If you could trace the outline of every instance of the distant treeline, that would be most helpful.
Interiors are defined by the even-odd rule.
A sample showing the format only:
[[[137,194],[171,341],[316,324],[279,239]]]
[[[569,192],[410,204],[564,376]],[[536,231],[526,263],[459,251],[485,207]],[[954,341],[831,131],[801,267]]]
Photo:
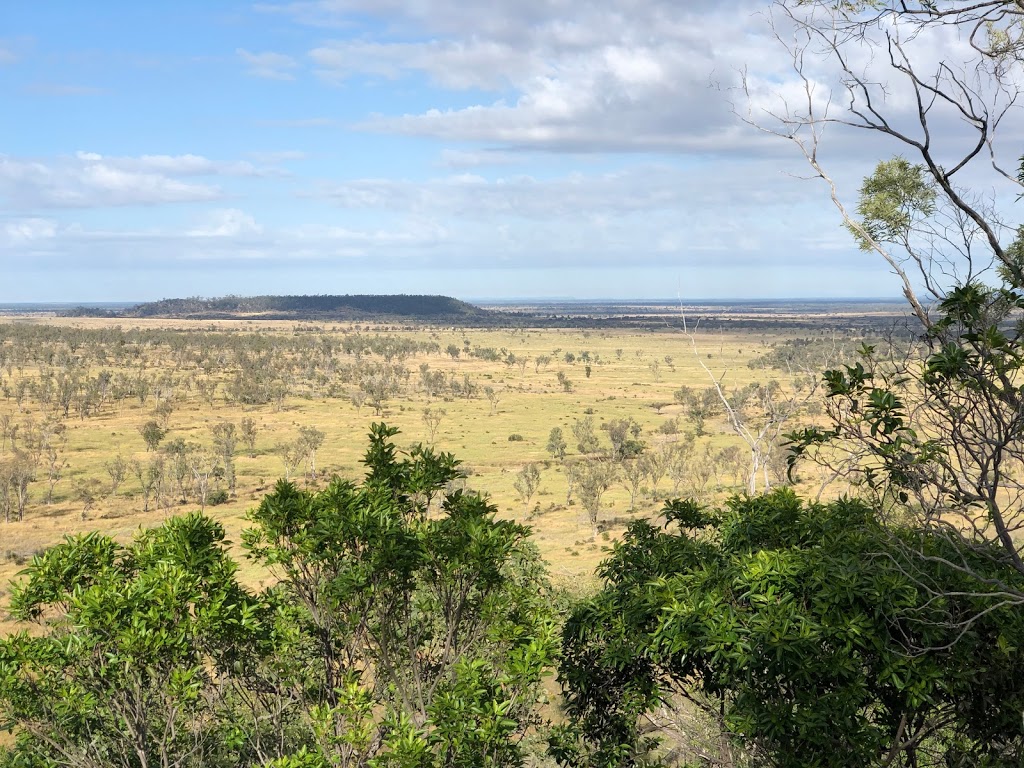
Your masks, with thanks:
[[[766,309],[764,315],[741,313],[734,317],[735,307],[700,307],[684,318],[655,307],[629,307],[629,313],[622,313],[624,307],[595,303],[576,302],[568,312],[562,305],[486,309],[450,297],[437,295],[317,295],[313,296],[272,296],[168,299],[140,304],[123,309],[77,307],[60,312],[63,317],[143,318],[289,320],[330,321],[375,321],[485,328],[569,328],[586,329],[635,328],[639,330],[674,332],[684,329],[687,323],[702,330],[774,332],[786,329],[815,331],[820,334],[860,334],[867,330],[880,334],[891,333],[900,320],[900,311],[868,313],[860,317],[842,312],[833,314],[820,310],[812,316],[793,316],[789,313],[800,307],[780,304],[777,316]],[[837,309],[847,306],[840,302]]]

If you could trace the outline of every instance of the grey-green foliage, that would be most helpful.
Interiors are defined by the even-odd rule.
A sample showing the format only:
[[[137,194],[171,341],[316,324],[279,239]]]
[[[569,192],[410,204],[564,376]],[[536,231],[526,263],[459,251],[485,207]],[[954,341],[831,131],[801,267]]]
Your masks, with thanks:
[[[513,482],[513,486],[519,498],[523,501],[524,505],[529,506],[530,501],[539,488],[541,476],[541,472],[538,466],[531,462],[524,465],[517,473]]]
[[[600,446],[597,436],[594,431],[594,421],[592,416],[585,416],[584,418],[574,420],[572,427],[573,435],[577,442],[577,448],[579,452],[584,454],[596,452]]]
[[[549,454],[554,458],[560,460],[565,458],[567,445],[564,438],[561,428],[557,427],[553,427],[549,434],[546,449]]]
[[[901,157],[897,157],[878,163],[873,174],[864,179],[856,212],[861,218],[858,227],[849,227],[862,250],[870,250],[874,247],[871,242],[904,245],[914,235],[916,225],[934,215],[936,209],[937,191],[924,166],[919,164],[913,164]]]

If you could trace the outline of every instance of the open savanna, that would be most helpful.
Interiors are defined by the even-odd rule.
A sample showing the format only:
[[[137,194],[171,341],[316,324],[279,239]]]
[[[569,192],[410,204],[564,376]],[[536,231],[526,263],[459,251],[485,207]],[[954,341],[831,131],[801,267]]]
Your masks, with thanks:
[[[112,495],[107,467],[117,456],[146,463],[155,453],[148,450],[139,428],[155,418],[156,396],[171,403],[163,446],[176,439],[210,449],[215,425],[252,419],[259,428],[252,457],[240,440],[234,455],[237,485],[229,500],[206,510],[224,524],[232,541],[238,542],[249,511],[287,470],[278,446],[297,440],[303,426],[325,433],[316,457],[317,480],[310,480],[301,463],[291,476],[297,483],[321,487],[332,474],[359,480],[369,424],[379,420],[402,430],[396,441],[401,448],[431,441],[423,409],[444,410],[432,442],[435,450],[453,452],[467,470],[466,487],[488,494],[501,515],[527,521],[556,581],[585,587],[605,547],[633,517],[655,515],[674,484],[667,476],[659,482],[658,495],[641,493],[630,510],[630,492],[616,481],[601,499],[597,539],[576,496],[569,505],[564,465],[545,450],[552,427],[562,428],[569,461],[579,456],[572,428],[575,421],[590,416],[603,449],[611,445],[602,424],[630,418],[643,429],[639,437],[651,452],[682,437],[694,427],[673,393],[683,385],[704,390],[716,376],[729,388],[776,379],[785,393],[795,379],[786,371],[751,363],[790,338],[821,335],[814,327],[788,327],[779,331],[701,329],[689,334],[668,326],[664,330],[490,329],[232,320],[216,321],[71,319],[37,316],[0,318],[0,382],[4,387],[0,412],[25,435],[47,420],[64,424],[66,466],[47,504],[47,471],[40,465],[29,488],[24,521],[0,522],[0,588],[3,592],[27,558],[69,534],[97,530],[123,539],[172,515],[198,508],[197,498],[144,511],[138,480],[131,472]],[[73,405],[65,418],[58,403],[42,404],[21,380],[36,382],[44,370],[51,376],[75,375],[84,382],[101,373],[153,382],[149,395],[104,396],[83,415]],[[740,465],[720,469],[703,491],[706,499],[741,491],[747,450],[721,413],[707,420],[706,435],[695,442],[695,454],[732,445],[743,447]],[[230,393],[242,375],[237,349],[258,350],[267,357],[249,356],[250,372],[277,378],[266,366],[281,366],[288,391],[264,403],[242,403]],[[376,413],[368,398],[359,406],[358,366],[397,365],[409,373]],[[369,351],[345,352],[340,345],[355,338],[416,341],[419,351],[390,357]],[[539,490],[526,506],[513,487],[517,473],[530,461],[541,467]],[[423,387],[424,371],[471,385],[471,396]],[[270,577],[242,559],[243,577],[255,586]],[[813,420],[814,407],[801,409],[788,426]],[[678,418],[678,433],[660,431],[666,421]],[[685,480],[676,482],[678,496],[692,490]],[[93,503],[84,501],[83,487],[92,487]],[[201,396],[204,382],[213,395]]]

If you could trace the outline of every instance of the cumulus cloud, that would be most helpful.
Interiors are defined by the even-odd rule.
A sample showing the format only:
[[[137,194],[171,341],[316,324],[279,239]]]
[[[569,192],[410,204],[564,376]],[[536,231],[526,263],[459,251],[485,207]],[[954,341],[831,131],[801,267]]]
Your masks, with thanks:
[[[231,238],[262,235],[263,230],[262,226],[258,224],[252,216],[238,209],[221,209],[210,212],[206,217],[205,222],[198,227],[189,230],[188,234],[195,237]]]
[[[9,246],[21,246],[31,244],[35,244],[53,239],[56,235],[58,230],[57,223],[52,220],[34,217],[14,220],[4,223],[0,228],[0,243]]]
[[[424,74],[440,89],[493,91],[495,98],[460,108],[375,116],[363,124],[368,129],[452,140],[490,142],[505,146],[576,151],[620,150],[713,152],[750,145],[751,133],[737,128],[727,91],[738,85],[742,64],[771,46],[754,0],[680,3],[666,0],[604,0],[579,6],[552,0],[484,2],[480,0],[442,0],[430,3],[348,0],[284,3],[269,8],[304,23],[340,26],[366,15],[383,23],[384,33],[364,30],[314,47],[309,53],[317,74],[330,81],[342,81],[361,74],[396,79],[412,73]]]
[[[0,156],[0,199],[13,208],[52,207],[93,207],[139,205],[217,200],[225,194],[218,186],[188,179],[192,177],[227,176],[255,176],[268,173],[248,162],[222,162],[195,155],[106,156],[90,152],[78,152],[74,155],[42,160]]]
[[[274,52],[266,52],[254,53],[242,48],[237,48],[236,53],[246,65],[248,73],[253,76],[266,79],[281,80],[294,80],[294,72],[298,67],[298,63],[291,56]]]
[[[742,125],[735,111],[770,121],[767,113],[802,102],[803,90],[770,27],[771,8],[760,0],[598,0],[583,4],[552,0],[299,0],[257,6],[262,10],[325,29],[333,37],[308,50],[312,68],[324,80],[340,83],[359,76],[399,79],[412,75],[425,77],[438,89],[472,92],[471,101],[402,113],[386,110],[361,122],[365,130],[492,145],[509,150],[527,149],[562,152],[658,152],[728,156],[785,153],[785,146]],[[864,68],[882,91],[894,121],[915,119],[915,105],[887,68],[887,57],[850,49],[850,64]],[[941,62],[955,64],[970,57],[969,43],[949,29],[926,41],[907,41],[927,78]],[[835,93],[834,105],[844,102],[838,73],[816,54],[807,58],[819,108]],[[935,113],[934,135],[956,137],[964,129],[959,115]],[[863,155],[869,138],[849,134],[836,143],[848,155]],[[784,38],[789,36],[785,18],[774,19]]]

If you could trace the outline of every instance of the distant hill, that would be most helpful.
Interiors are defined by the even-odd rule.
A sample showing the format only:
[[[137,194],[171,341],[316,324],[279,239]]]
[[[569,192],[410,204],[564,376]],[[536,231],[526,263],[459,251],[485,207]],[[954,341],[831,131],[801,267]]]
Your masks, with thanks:
[[[115,312],[85,307],[79,307],[60,313],[66,316],[101,316],[106,317],[211,319],[226,318],[350,320],[403,318],[437,322],[482,321],[498,314],[450,297],[438,295],[349,295],[269,296],[233,297],[166,299],[141,304]]]

